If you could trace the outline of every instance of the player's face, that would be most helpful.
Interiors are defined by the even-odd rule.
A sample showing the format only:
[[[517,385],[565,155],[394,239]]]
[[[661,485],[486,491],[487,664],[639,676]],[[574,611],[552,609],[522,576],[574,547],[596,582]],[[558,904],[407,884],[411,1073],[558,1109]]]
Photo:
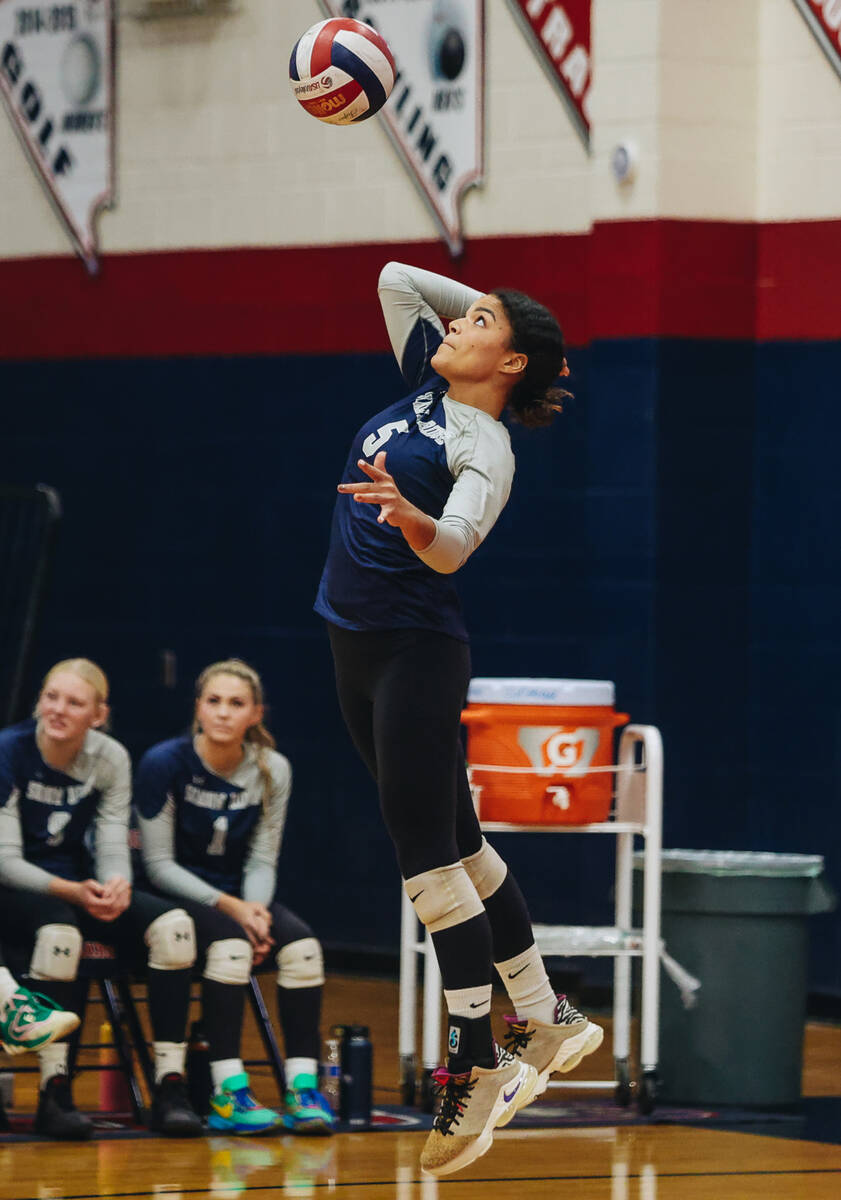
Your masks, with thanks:
[[[510,346],[512,330],[500,300],[495,295],[485,295],[476,300],[470,307],[465,316],[451,321],[446,336],[431,360],[432,367],[451,384],[458,381],[481,382],[493,378],[513,356]]]
[[[72,671],[59,671],[49,677],[39,699],[37,710],[43,732],[55,741],[70,742],[83,739],[88,730],[103,723],[107,714],[107,708],[100,700],[93,686]]]
[[[222,745],[239,745],[244,740],[247,730],[262,721],[263,707],[255,702],[250,683],[234,675],[216,674],[208,680],[196,705],[196,714],[203,733],[212,742]]]

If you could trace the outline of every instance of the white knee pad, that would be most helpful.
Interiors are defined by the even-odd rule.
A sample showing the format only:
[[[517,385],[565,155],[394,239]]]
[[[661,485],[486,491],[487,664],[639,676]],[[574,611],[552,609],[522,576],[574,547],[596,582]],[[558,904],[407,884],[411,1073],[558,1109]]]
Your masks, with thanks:
[[[420,920],[432,934],[462,923],[483,912],[483,906],[475,887],[462,864],[458,862],[419,874],[405,881],[404,888]]]
[[[30,976],[36,979],[64,981],[71,981],[76,979],[82,947],[82,939],[80,931],[75,926],[55,923],[42,925],[37,931],[29,971]]]
[[[277,982],[280,987],[292,989],[321,986],[325,981],[321,946],[317,939],[309,937],[288,944],[280,949],[276,957],[278,969]]]
[[[145,931],[144,940],[149,949],[148,966],[160,970],[181,970],[189,968],[194,964],[196,956],[195,930],[192,918],[183,909],[177,908],[166,912],[152,921]]]
[[[507,865],[494,848],[482,836],[482,843],[478,852],[460,860],[471,879],[481,900],[484,900],[495,893],[503,882],[507,874]]]
[[[218,940],[210,944],[207,951],[204,972],[204,977],[217,982],[233,985],[243,985],[248,983],[251,972],[252,958],[252,949],[250,943],[244,938],[231,938]]]

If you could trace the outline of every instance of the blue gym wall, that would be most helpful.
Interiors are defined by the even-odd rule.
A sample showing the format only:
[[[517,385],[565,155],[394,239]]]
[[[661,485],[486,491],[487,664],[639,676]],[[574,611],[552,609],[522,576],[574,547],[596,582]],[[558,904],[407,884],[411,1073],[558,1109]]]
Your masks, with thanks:
[[[841,554],[838,538],[841,344],[612,337],[573,352],[575,400],[551,431],[513,432],[518,465],[514,494],[493,535],[462,574],[462,595],[473,636],[474,673],[612,678],[617,682],[617,706],[663,731],[666,760],[665,845],[825,853],[829,875],[840,888],[841,710],[839,706]],[[397,948],[399,882],[370,783],[350,747],[337,713],[325,632],[312,610],[337,480],[355,426],[401,386],[389,356],[340,355],[0,362],[0,394],[11,402],[1,477],[12,482],[53,484],[61,494],[65,512],[32,679],[57,658],[83,653],[103,662],[113,681],[113,729],[135,755],[189,723],[192,679],[208,661],[235,653],[257,664],[267,682],[273,731],[295,767],[295,791],[282,859],[283,888],[329,946]],[[612,839],[506,836],[498,842],[521,878],[537,920],[610,923]],[[841,993],[841,923],[837,914],[813,919],[811,989]],[[177,685],[164,688],[160,655],[165,648],[177,654]]]

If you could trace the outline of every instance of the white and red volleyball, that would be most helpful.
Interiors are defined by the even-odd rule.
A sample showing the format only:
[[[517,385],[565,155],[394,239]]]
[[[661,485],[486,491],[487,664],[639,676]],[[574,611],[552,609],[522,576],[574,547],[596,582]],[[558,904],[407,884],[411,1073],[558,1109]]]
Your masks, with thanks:
[[[290,60],[290,82],[296,99],[307,112],[321,121],[342,125],[367,120],[382,108],[393,88],[396,74],[394,60],[387,43],[372,26],[351,18],[330,18],[314,25],[295,43]]]

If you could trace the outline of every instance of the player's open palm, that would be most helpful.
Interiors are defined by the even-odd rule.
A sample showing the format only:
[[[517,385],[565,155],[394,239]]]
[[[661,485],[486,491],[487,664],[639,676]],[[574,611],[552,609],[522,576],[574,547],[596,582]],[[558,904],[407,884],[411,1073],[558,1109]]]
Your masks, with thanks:
[[[401,527],[415,509],[401,494],[393,478],[386,469],[386,451],[380,451],[376,456],[372,465],[363,459],[358,460],[358,466],[368,477],[371,482],[352,484],[341,484],[338,490],[352,495],[355,502],[377,504],[380,509],[377,522]]]

